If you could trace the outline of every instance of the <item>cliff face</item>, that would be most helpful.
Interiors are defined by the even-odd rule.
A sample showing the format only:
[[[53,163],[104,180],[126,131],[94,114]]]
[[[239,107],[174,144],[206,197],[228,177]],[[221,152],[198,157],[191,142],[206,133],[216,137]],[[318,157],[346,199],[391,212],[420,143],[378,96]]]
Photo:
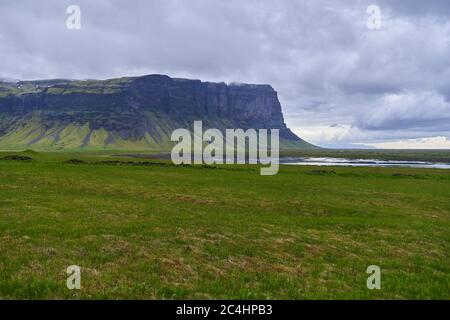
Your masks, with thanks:
[[[162,75],[150,75],[140,77],[112,79],[103,81],[93,80],[80,81],[58,80],[30,81],[15,83],[0,82],[0,146],[33,145],[44,147],[67,148],[85,147],[136,148],[170,149],[170,135],[173,130],[179,128],[191,128],[194,120],[202,120],[205,128],[280,129],[280,137],[283,143],[290,146],[305,147],[311,146],[300,139],[286,127],[276,91],[269,85],[230,84],[202,82],[198,80],[177,79]]]

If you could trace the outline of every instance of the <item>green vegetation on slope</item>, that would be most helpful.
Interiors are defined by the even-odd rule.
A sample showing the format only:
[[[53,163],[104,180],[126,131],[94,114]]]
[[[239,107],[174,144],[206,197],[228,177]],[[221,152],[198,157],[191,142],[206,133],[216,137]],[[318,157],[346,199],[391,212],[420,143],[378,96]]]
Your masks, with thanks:
[[[0,137],[0,151],[16,151],[25,150],[31,148],[40,151],[69,151],[98,150],[161,151],[170,152],[174,144],[171,140],[172,128],[169,123],[153,114],[149,112],[145,115],[154,122],[155,130],[152,137],[148,131],[142,138],[137,139],[127,138],[129,139],[122,138],[119,133],[108,131],[103,128],[91,129],[89,123],[79,124],[72,123],[68,124],[59,123],[55,121],[52,126],[45,125],[39,121],[38,117],[19,121],[13,130]],[[294,141],[280,139],[280,148],[297,149],[307,148],[308,149],[318,149],[304,140]],[[186,124],[186,128],[189,128],[189,124]]]
[[[104,128],[94,129],[90,128],[89,123],[81,124],[64,124],[55,122],[52,126],[45,126],[38,120],[33,118],[22,122],[19,121],[15,129],[0,137],[0,150],[6,151],[17,150],[24,150],[30,148],[41,151],[58,151],[63,150],[67,151],[76,150],[118,150],[122,149],[133,150],[170,150],[172,145],[170,139],[170,135],[165,134],[165,130],[160,132],[157,141],[147,133],[142,139],[123,139],[117,132],[108,132]]]
[[[450,267],[450,218],[450,172],[443,170],[386,168],[329,168],[282,166],[280,174],[270,177],[260,176],[257,166],[178,167],[160,162],[147,162],[138,159],[119,162],[105,154],[85,154],[24,152],[19,154],[0,154],[0,211],[0,298],[139,298],[270,298],[281,299],[304,298],[395,298],[436,298],[449,299]],[[366,287],[366,267],[373,264],[381,266],[382,275],[381,290],[370,291]],[[81,290],[70,291],[66,287],[66,267],[74,264],[80,266],[82,271]],[[128,161],[140,161],[132,166]]]

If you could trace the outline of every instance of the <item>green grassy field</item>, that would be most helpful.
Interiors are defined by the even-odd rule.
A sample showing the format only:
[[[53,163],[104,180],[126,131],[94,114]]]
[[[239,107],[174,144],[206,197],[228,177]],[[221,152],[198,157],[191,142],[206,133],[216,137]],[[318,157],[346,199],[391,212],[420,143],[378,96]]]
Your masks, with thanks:
[[[260,176],[257,166],[179,167],[155,160],[124,159],[123,163],[103,162],[117,159],[104,154],[72,153],[19,153],[31,157],[33,161],[12,157],[0,161],[0,299],[7,299],[82,299],[176,299],[180,298],[199,299],[259,298],[288,299],[450,299],[450,171],[427,169],[375,168],[330,168],[283,166],[277,176]],[[81,290],[67,290],[66,285],[66,268],[70,265],[81,266]],[[382,273],[381,290],[368,290],[366,285],[368,265],[379,265]],[[65,161],[76,158],[84,161],[79,163]],[[0,153],[0,159],[12,154]],[[141,161],[134,165],[128,161]]]

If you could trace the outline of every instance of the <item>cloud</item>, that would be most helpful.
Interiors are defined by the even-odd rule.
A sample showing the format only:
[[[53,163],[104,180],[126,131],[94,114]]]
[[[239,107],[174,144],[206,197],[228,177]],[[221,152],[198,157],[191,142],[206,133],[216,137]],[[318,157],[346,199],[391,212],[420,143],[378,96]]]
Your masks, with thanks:
[[[283,0],[279,1],[259,0],[157,0],[153,1],[137,0],[130,2],[115,0],[75,1],[81,7],[82,29],[75,31],[66,29],[66,7],[74,1],[24,0],[16,2],[0,2],[0,78],[100,78],[157,73],[214,81],[269,83],[278,91],[288,125],[304,137],[318,143],[348,143],[441,136],[450,137],[448,125],[450,92],[450,1],[373,0]],[[381,7],[382,19],[381,30],[373,31],[366,28],[366,9],[369,4],[377,4]]]
[[[450,150],[450,140],[446,137],[442,136],[438,137],[427,138],[413,139],[393,141],[378,143],[368,143],[368,145],[373,146],[378,148],[397,149],[446,149]]]
[[[358,127],[373,130],[386,130],[393,129],[426,130],[431,128],[433,132],[438,130],[447,131],[450,129],[450,103],[442,96],[433,91],[431,92],[422,92],[399,94],[386,94],[373,104],[373,108],[361,114],[358,119]]]
[[[450,8],[449,4],[447,0],[429,0],[425,1],[421,0],[395,1],[389,0],[382,0],[377,2],[382,6],[386,6],[390,8],[394,13],[403,15],[407,17],[413,16],[420,16],[427,15],[448,17],[450,14]]]

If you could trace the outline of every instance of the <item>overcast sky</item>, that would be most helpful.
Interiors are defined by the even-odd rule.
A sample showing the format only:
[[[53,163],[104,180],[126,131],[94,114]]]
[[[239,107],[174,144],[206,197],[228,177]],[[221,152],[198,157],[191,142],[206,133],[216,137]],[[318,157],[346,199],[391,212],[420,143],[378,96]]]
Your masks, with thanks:
[[[450,1],[444,0],[284,0],[157,0],[97,0],[9,1],[0,1],[0,78],[23,79],[54,78],[104,78],[155,73],[213,81],[260,83],[270,83],[278,92],[288,126],[306,140],[324,146],[371,146],[395,148],[450,148]],[[81,7],[81,30],[70,30],[66,27],[67,7],[70,3]],[[367,28],[368,14],[366,10],[372,4],[381,8],[381,29],[375,30]]]

